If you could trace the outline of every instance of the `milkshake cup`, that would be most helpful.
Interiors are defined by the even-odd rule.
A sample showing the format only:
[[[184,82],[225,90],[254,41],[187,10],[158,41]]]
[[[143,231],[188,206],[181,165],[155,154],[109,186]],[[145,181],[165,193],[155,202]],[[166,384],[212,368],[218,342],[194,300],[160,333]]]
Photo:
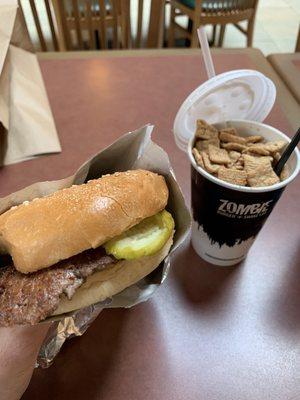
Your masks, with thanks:
[[[249,187],[235,185],[221,180],[210,174],[196,164],[192,151],[195,139],[191,139],[188,146],[188,153],[191,164],[191,204],[193,220],[192,227],[192,244],[196,252],[205,260],[215,265],[228,266],[238,263],[245,258],[256,237],[268,218],[287,185],[298,175],[300,167],[300,158],[298,148],[295,149],[288,161],[289,177],[283,181],[270,186],[262,187]],[[225,123],[220,123],[213,125],[218,129],[222,129],[228,126],[233,127],[244,137],[252,135],[262,135],[267,141],[280,140],[291,141],[288,137],[273,127],[260,123],[242,120],[232,120]]]
[[[228,266],[236,264],[245,258],[258,233],[266,221],[285,188],[296,176],[299,171],[299,152],[296,148],[288,161],[289,173],[288,178],[271,186],[261,187],[254,187],[240,186],[223,181],[208,173],[196,163],[192,152],[196,127],[198,118],[204,120],[218,129],[233,126],[241,136],[262,135],[266,141],[281,140],[290,141],[289,137],[276,129],[262,123],[273,107],[276,96],[276,87],[270,79],[258,71],[250,70],[234,70],[217,75],[200,85],[184,100],[175,117],[173,131],[177,146],[188,155],[191,165],[191,191],[193,223],[192,228],[192,243],[195,250],[203,259],[215,265]]]

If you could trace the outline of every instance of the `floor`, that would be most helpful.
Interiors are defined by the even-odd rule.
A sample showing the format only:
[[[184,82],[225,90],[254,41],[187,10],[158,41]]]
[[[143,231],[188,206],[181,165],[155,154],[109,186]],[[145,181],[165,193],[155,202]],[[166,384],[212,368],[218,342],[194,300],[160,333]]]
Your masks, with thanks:
[[[288,52],[293,52],[295,48],[296,39],[299,27],[300,17],[300,0],[260,0],[257,15],[254,36],[254,47],[261,49],[266,56],[271,53]],[[246,47],[246,42],[245,36],[238,31],[233,26],[228,25],[226,29],[224,47]],[[25,15],[32,39],[36,41],[37,37],[30,11],[28,0],[20,0],[24,9]],[[42,23],[45,27],[46,13],[41,0],[36,0],[37,7],[39,12],[42,17]],[[133,27],[135,27],[134,21],[136,20],[137,0],[132,0],[132,13]],[[149,4],[151,0],[145,0],[144,3],[145,10],[149,11]],[[146,12],[146,18],[150,13]]]
[[[257,13],[254,35],[254,46],[262,50],[264,54],[283,52],[294,52],[299,27],[300,17],[300,0],[260,0]],[[238,33],[233,26],[228,26],[228,27],[225,37],[224,47],[243,47],[246,45],[246,41],[243,35]]]

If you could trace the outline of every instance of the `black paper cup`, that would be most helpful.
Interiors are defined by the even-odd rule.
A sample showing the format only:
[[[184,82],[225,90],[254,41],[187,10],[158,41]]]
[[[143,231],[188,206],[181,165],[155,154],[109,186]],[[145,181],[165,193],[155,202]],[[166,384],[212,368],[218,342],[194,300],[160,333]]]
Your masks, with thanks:
[[[194,138],[189,142],[188,153],[191,163],[191,188],[192,192],[191,201],[193,221],[192,226],[192,243],[195,250],[203,259],[215,265],[228,266],[236,264],[245,258],[257,235],[266,221],[287,185],[297,176],[300,168],[300,158],[298,149],[296,148],[287,162],[290,173],[287,179],[274,185],[266,187],[248,187],[231,184],[214,177],[196,164],[192,152],[195,140]],[[243,120],[232,120],[225,123],[220,123],[213,125],[219,129],[229,126],[235,127],[242,136],[261,135],[268,141],[273,140],[283,140],[290,142],[288,137],[273,127],[260,123]]]

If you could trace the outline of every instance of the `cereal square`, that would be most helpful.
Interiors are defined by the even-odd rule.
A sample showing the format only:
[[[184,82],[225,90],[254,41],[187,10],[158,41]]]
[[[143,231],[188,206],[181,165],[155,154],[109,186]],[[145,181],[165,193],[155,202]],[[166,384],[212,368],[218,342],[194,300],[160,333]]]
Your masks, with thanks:
[[[214,138],[218,138],[218,133],[217,129],[207,123],[206,122],[206,121],[199,119],[197,122],[196,135],[195,133],[196,138],[203,139],[201,140],[206,140]]]
[[[266,166],[271,165],[271,162],[269,156],[259,156],[261,157],[254,156],[247,154],[243,153],[245,154],[242,154],[242,159],[243,157],[246,172],[250,171],[255,170],[257,166],[261,165],[265,165]]]
[[[203,151],[208,150],[209,143],[217,147],[220,147],[220,142],[218,138],[211,138],[213,139],[203,140],[197,140],[195,146],[198,150],[199,151]]]
[[[244,161],[244,167],[247,175],[247,179],[249,186],[253,187],[257,187],[270,186],[274,184],[280,182],[278,177],[273,170],[270,159],[269,157],[255,157],[245,154],[243,155]]]
[[[246,144],[246,139],[242,137],[235,135],[233,135],[229,133],[222,131],[224,132],[220,132],[219,137],[222,142],[224,142],[229,143],[229,142],[242,144]]]
[[[221,128],[220,133],[226,133],[237,136],[238,134],[236,129],[232,127],[228,127],[223,129],[222,130]]]
[[[192,152],[194,156],[195,160],[197,164],[198,165],[204,169],[204,165],[203,160],[201,153],[196,149],[198,148],[193,148]]]
[[[220,165],[212,164],[207,153],[206,152],[202,152],[201,154],[203,159],[205,170],[210,173],[215,174],[217,173],[219,168],[220,168]]]
[[[279,152],[284,149],[284,148],[287,144],[286,142],[282,140],[277,140],[279,141],[271,141],[264,144],[265,148],[271,153]]]
[[[221,143],[222,147],[228,150],[232,150],[236,151],[241,152],[247,149],[247,146],[245,145],[233,142],[228,142],[230,143]]]
[[[246,185],[247,181],[247,175],[245,171],[236,169],[230,168],[229,169],[222,166],[222,167],[219,168],[218,173],[218,178],[227,182],[238,185]]]
[[[250,136],[249,136],[245,138],[247,143],[254,143],[261,142],[263,139],[263,137],[259,135],[252,135]]]
[[[208,152],[210,160],[212,163],[221,164],[227,164],[231,162],[230,158],[226,150],[225,149],[217,148],[217,147],[213,145],[209,145],[208,148]]]
[[[248,147],[246,151],[249,153],[257,154],[260,155],[264,156],[268,156],[270,153],[266,146],[266,144],[258,143],[257,143],[252,145],[252,144]]]

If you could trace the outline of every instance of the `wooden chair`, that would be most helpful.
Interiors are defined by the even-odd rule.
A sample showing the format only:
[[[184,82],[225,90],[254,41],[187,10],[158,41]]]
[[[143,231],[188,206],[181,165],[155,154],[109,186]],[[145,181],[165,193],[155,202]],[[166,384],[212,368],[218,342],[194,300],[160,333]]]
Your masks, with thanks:
[[[296,43],[295,52],[300,52],[300,25],[299,28],[298,35]]]
[[[34,21],[39,42],[39,46],[41,51],[46,51],[53,50],[58,51],[59,49],[58,37],[56,32],[54,19],[52,13],[51,7],[50,0],[37,0],[39,3],[39,5],[43,5],[46,12],[45,16],[48,24],[50,33],[50,37],[46,37],[45,29],[45,21],[42,22],[38,13],[37,9],[36,0],[26,0],[28,3],[32,17]],[[22,5],[22,1],[18,0],[19,9],[21,14],[24,21],[26,21],[25,14]]]
[[[56,18],[59,37],[61,38],[61,50],[82,50],[116,48],[126,48],[130,46],[130,13],[129,9],[130,3],[126,0],[52,0],[52,2]]]
[[[58,27],[59,35],[62,39],[62,50],[95,49],[145,47],[160,47],[162,43],[164,7],[164,0],[152,0],[148,33],[146,41],[143,40],[144,4],[144,0],[138,0],[137,27],[136,37],[133,39],[131,25],[131,0],[126,0],[52,0]]]
[[[131,26],[131,0],[18,0],[21,12],[25,21],[24,13],[28,17],[29,11],[34,22],[37,34],[38,46],[34,43],[37,50],[45,51],[54,50],[86,50],[114,48],[121,48],[162,47],[163,43],[164,23],[164,10],[165,0],[152,0],[151,5],[149,22],[148,26],[144,26],[146,22],[144,16],[144,11],[148,4],[142,0],[137,0],[138,7],[136,25],[136,33],[133,38]],[[32,33],[32,27],[27,24]],[[22,2],[25,7],[22,11]]]
[[[247,47],[252,46],[255,17],[258,3],[258,0],[225,0],[221,1],[207,0],[170,0],[171,8],[171,14],[169,32],[169,47],[174,47],[175,39],[175,32],[180,31],[185,38],[189,39],[192,47],[198,47],[197,28],[201,25],[213,25],[215,34],[215,25],[221,25],[218,45],[221,47],[223,43],[225,33],[226,25],[231,23],[247,37]],[[178,16],[187,15],[190,22],[188,29],[183,28],[177,21]],[[245,20],[249,21],[246,30],[238,23]]]

